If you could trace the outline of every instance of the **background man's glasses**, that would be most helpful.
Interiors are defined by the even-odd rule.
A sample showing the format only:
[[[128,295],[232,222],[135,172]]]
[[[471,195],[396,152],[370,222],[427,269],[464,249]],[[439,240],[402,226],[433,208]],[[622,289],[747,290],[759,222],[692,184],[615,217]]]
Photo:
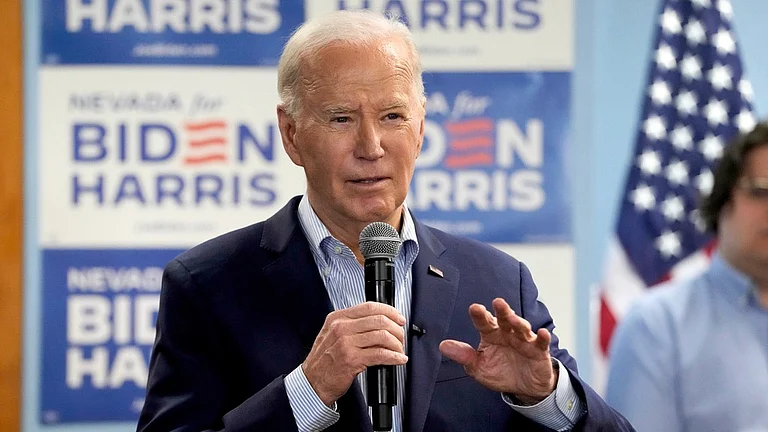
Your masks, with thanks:
[[[739,181],[738,186],[745,191],[752,197],[764,200],[768,200],[768,177],[763,177],[749,178],[745,177]]]

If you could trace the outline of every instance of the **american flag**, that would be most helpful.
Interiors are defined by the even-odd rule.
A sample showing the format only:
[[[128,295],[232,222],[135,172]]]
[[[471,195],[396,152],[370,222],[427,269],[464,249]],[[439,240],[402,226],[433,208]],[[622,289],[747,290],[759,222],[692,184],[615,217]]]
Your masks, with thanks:
[[[737,134],[752,129],[756,124],[751,105],[752,89],[744,75],[732,23],[733,11],[729,0],[664,0],[661,5],[642,115],[620,209],[619,221],[609,249],[596,307],[597,331],[592,384],[598,389],[604,389],[607,354],[614,329],[633,301],[650,287],[670,279],[689,276],[705,269],[714,245],[713,238],[706,233],[697,209],[699,197],[710,192],[713,182],[712,171],[726,144]]]

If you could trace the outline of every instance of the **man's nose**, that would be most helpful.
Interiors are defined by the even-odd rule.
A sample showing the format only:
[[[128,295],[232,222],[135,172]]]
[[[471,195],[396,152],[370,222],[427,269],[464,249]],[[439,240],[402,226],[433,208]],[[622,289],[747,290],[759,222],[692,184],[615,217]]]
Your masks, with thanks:
[[[360,124],[358,131],[357,144],[355,148],[355,157],[364,159],[373,160],[380,158],[384,156],[384,150],[381,144],[381,136],[379,128],[375,121],[363,120]]]

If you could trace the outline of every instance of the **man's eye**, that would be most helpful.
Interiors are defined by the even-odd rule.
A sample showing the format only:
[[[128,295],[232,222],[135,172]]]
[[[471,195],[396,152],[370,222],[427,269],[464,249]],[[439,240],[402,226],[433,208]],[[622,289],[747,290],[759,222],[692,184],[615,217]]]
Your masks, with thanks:
[[[400,114],[396,113],[389,113],[386,115],[386,119],[389,120],[396,120],[402,118],[402,117]]]
[[[763,199],[768,199],[768,187],[754,186],[750,189],[750,193],[753,197]]]
[[[341,117],[334,117],[332,118],[332,122],[339,123],[346,123],[349,121],[349,117],[343,116],[339,116]]]

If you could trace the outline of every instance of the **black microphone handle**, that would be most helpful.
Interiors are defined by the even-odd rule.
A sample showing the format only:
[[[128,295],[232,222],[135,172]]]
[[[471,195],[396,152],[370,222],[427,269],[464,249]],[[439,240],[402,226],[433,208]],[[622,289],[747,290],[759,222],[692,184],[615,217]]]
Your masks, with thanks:
[[[374,431],[392,431],[392,409],[396,402],[396,387],[395,366],[388,365],[386,366],[372,366],[367,368],[367,401],[372,410],[371,418]],[[394,307],[394,261],[390,258],[380,257],[366,259],[364,264],[365,274],[365,285],[366,301],[380,302]]]

